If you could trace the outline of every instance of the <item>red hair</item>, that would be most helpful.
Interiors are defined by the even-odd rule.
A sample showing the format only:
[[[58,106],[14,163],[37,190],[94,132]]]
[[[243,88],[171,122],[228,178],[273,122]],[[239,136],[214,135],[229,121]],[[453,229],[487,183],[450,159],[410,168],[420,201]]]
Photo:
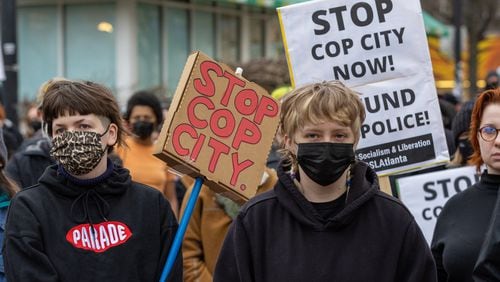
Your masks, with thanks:
[[[0,120],[2,120],[6,119],[6,114],[4,106],[1,103],[0,106]]]
[[[500,88],[485,91],[479,95],[475,103],[472,113],[469,134],[469,139],[473,149],[473,153],[468,163],[475,166],[479,172],[480,167],[484,162],[481,155],[479,144],[479,130],[484,110],[488,105],[493,104],[500,103]]]

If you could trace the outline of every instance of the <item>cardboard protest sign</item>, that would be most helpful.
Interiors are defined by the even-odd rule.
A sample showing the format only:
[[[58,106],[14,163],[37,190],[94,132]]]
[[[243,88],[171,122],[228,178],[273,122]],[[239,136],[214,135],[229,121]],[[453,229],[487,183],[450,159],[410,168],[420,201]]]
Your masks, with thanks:
[[[221,193],[240,203],[244,202],[255,194],[265,168],[266,161],[279,121],[279,104],[263,88],[235,74],[230,68],[213,60],[200,52],[195,52],[189,56],[155,149],[155,155],[166,162],[172,169],[195,177],[200,176],[206,177],[204,183],[216,192]]]
[[[292,80],[295,87],[309,83],[327,80],[339,80],[359,93],[367,111],[367,117],[361,129],[361,138],[356,155],[358,159],[365,161],[381,175],[446,162],[449,158],[433,75],[420,4],[418,0],[397,1],[391,0],[369,0],[363,1],[341,0],[325,0],[323,1],[311,1],[284,7],[278,9],[284,43]]]
[[[428,243],[431,242],[437,218],[447,200],[458,192],[462,191],[478,181],[480,176],[476,174],[476,167],[469,166],[453,169],[448,169],[430,173],[398,178],[396,182],[401,201],[404,203],[413,215],[417,223],[421,229]]]

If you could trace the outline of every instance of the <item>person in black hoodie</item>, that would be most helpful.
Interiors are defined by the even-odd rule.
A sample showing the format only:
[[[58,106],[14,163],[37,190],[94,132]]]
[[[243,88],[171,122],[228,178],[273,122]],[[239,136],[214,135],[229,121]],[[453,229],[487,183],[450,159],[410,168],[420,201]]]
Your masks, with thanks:
[[[50,154],[58,163],[47,168],[37,184],[18,193],[11,201],[7,220],[4,250],[5,270],[8,281],[156,281],[160,278],[173,237],[177,229],[177,222],[169,205],[160,192],[147,186],[131,181],[129,171],[119,166],[115,166],[108,156],[114,145],[122,143],[126,131],[123,126],[117,103],[110,90],[101,85],[86,81],[58,81],[49,86],[43,100],[42,110],[48,136],[53,139]],[[169,276],[169,281],[182,281],[182,261],[180,253]]]
[[[284,160],[278,169],[279,180],[274,189],[255,197],[245,204],[233,223],[226,237],[216,265],[214,281],[402,281],[429,282],[436,281],[435,265],[425,239],[410,212],[397,199],[380,192],[376,173],[366,164],[355,160],[354,150],[360,137],[360,127],[365,117],[365,111],[358,95],[338,81],[308,84],[289,93],[282,102],[280,131],[283,141]]]
[[[38,136],[25,141],[25,146],[15,153],[13,157],[9,160],[5,169],[5,172],[19,187],[24,188],[37,184],[40,177],[48,166],[55,164],[55,161],[50,156],[50,139],[45,136]]]

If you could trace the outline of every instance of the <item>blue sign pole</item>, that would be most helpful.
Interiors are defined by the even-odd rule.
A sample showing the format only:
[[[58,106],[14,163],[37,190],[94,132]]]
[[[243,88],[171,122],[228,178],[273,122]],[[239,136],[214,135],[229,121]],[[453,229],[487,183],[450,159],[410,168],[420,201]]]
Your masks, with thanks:
[[[200,192],[203,183],[203,179],[201,177],[197,177],[191,194],[188,201],[185,211],[181,218],[180,224],[175,236],[166,261],[162,274],[160,278],[160,282],[164,282],[167,278],[172,269],[182,243],[183,238],[185,234],[187,227]]]

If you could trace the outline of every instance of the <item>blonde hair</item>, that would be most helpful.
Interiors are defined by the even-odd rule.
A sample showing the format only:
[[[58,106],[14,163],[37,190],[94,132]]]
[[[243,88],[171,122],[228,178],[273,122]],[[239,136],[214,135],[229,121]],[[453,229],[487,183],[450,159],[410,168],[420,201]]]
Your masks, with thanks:
[[[318,124],[323,122],[332,121],[351,128],[355,137],[355,143],[359,142],[360,134],[360,128],[366,116],[365,109],[357,93],[348,88],[342,83],[338,81],[325,81],[320,83],[312,83],[293,90],[283,98],[281,107],[280,124],[279,133],[282,137],[287,136],[293,139],[297,131],[309,123]],[[292,165],[296,164],[296,158],[293,153],[286,149],[282,141],[282,148],[281,152],[285,161]]]

